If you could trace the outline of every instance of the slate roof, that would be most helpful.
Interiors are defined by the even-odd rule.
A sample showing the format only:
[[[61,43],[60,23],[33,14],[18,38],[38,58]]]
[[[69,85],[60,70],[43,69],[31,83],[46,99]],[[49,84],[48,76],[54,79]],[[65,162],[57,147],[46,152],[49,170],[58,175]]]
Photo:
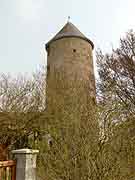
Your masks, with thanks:
[[[87,38],[84,34],[79,31],[77,27],[70,22],[67,22],[63,28],[46,44],[46,49],[47,49],[51,42],[55,41],[59,39],[71,37],[75,37],[85,40],[91,44],[92,48],[94,48],[94,45],[92,41]]]

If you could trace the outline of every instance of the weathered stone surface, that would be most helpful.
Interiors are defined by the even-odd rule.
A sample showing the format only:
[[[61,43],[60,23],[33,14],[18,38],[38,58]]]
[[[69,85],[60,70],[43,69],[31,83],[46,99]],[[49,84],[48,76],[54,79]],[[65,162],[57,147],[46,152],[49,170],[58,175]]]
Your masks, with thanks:
[[[86,41],[82,39],[73,37],[69,37],[71,38],[63,38],[55,41],[51,43],[49,47],[48,52],[47,64],[49,68],[49,70],[48,74],[50,75],[54,75],[56,69],[59,72],[63,72],[63,71],[67,74],[69,79],[81,80],[87,84],[88,84],[90,88],[90,92],[91,96],[95,97],[95,82],[94,71],[93,62],[92,51],[92,47],[89,42]]]

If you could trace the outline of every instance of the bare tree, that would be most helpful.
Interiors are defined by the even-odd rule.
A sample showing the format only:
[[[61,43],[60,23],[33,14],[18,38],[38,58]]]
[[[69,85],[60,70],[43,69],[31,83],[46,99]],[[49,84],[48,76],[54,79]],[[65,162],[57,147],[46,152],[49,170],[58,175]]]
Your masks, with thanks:
[[[70,180],[75,179],[88,179],[91,177],[95,177],[99,175],[96,171],[96,163],[95,165],[96,154],[98,151],[98,143],[99,135],[98,122],[96,116],[96,107],[93,102],[89,94],[89,91],[83,81],[69,79],[64,73],[60,72],[55,72],[55,77],[51,76],[49,80],[48,91],[47,95],[48,108],[47,106],[48,125],[47,130],[51,138],[51,142],[49,146],[45,142],[40,142],[42,145],[39,164],[40,170],[39,168],[40,175],[42,174],[43,179],[66,179]]]
[[[99,75],[100,79],[99,84],[99,92],[102,98],[107,100],[108,98],[113,100],[118,103],[123,104],[122,107],[124,108],[125,112],[125,114],[127,109],[127,114],[131,113],[135,113],[134,111],[135,107],[135,56],[135,34],[133,31],[129,31],[126,35],[126,37],[122,39],[120,39],[120,47],[115,50],[113,49],[111,54],[105,54],[104,56],[100,49],[97,53],[97,62]]]
[[[56,72],[54,77],[49,77],[47,93],[47,105],[46,107],[45,78],[44,74],[43,72],[35,74],[33,79],[29,80],[22,78],[13,79],[4,75],[1,76],[0,84],[1,94],[0,99],[1,110],[0,123],[1,127],[0,136],[1,143],[6,142],[13,143],[17,147],[24,147],[29,145],[39,149],[40,153],[38,161],[38,175],[43,179],[48,179],[52,180],[56,179],[67,180],[77,179],[86,180],[111,180],[118,179],[133,180],[135,176],[135,150],[134,125],[133,121],[122,121],[127,118],[133,120],[134,118],[132,109],[129,117],[127,113],[126,115],[125,101],[123,102],[115,90],[115,82],[114,87],[109,85],[112,76],[106,79],[106,76],[103,76],[102,81],[103,83],[100,90],[102,97],[107,97],[103,103],[95,105],[89,95],[89,90],[84,82],[77,80],[77,81],[66,78],[64,74]],[[106,72],[106,65],[103,64],[100,69],[103,74],[102,67]],[[125,100],[125,94],[121,94],[123,99]],[[36,141],[32,141],[33,136],[36,139]],[[29,143],[27,137],[30,136]],[[129,102],[129,97],[127,102]]]
[[[100,123],[102,128],[102,136],[105,141],[105,151],[106,149],[105,157],[112,163],[109,163],[112,170],[110,175],[110,179],[114,177],[117,179],[134,179],[135,176],[134,171],[135,156],[134,151],[135,146],[134,145],[135,133],[134,135],[135,124],[134,126],[135,114],[135,101],[134,103],[135,97],[135,57],[134,59],[135,51],[135,34],[133,31],[129,31],[123,39],[120,39],[120,47],[115,50],[113,48],[112,53],[104,55],[100,49],[97,53],[97,62],[99,75],[98,84],[98,96],[99,104],[101,107]],[[109,152],[109,156],[107,155]],[[109,165],[106,166],[109,167]]]
[[[28,142],[28,136],[33,135],[39,131],[40,131],[40,118],[45,110],[45,71],[35,73],[31,79],[26,79],[25,77],[21,76],[14,78],[8,75],[1,74],[0,79],[0,124],[1,128],[0,135],[0,143],[7,146],[9,145],[13,145],[17,148],[22,148],[30,145]]]

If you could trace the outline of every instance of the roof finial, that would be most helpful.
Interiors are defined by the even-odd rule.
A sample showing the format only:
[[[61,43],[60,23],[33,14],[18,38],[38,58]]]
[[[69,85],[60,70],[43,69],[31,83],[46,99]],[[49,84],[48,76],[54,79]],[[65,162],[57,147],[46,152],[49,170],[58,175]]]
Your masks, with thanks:
[[[70,22],[71,17],[69,15],[68,17],[68,21],[66,22]]]

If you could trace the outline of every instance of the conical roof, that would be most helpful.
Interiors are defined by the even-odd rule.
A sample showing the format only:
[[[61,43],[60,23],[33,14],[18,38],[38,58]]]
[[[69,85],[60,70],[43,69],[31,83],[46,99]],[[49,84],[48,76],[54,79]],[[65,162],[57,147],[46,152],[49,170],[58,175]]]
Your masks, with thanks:
[[[46,44],[46,49],[47,49],[50,43],[59,39],[71,37],[75,37],[86,40],[87,41],[91,44],[92,48],[94,48],[94,45],[92,41],[87,38],[84,34],[79,31],[77,27],[72,24],[71,22],[67,22],[63,28]]]

